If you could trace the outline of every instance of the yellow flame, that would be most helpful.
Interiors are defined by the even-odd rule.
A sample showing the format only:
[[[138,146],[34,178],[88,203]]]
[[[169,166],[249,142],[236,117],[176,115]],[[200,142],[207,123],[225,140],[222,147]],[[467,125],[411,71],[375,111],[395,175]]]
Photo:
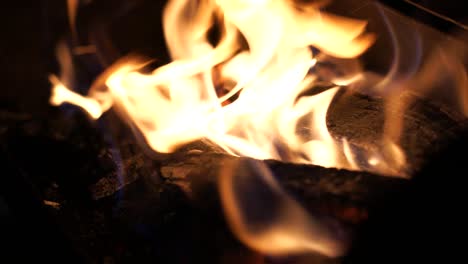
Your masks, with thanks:
[[[56,76],[52,75],[48,78],[54,85],[51,96],[50,101],[51,105],[60,105],[66,102],[71,103],[77,105],[81,107],[88,112],[91,117],[96,119],[100,117],[102,113],[102,110],[99,104],[96,100],[82,96],[70,90],[61,83]]]
[[[364,75],[358,70],[338,79],[331,80],[336,87],[308,96],[318,77],[310,73],[320,59],[312,51],[311,46],[318,48],[323,54],[342,59],[357,58],[375,42],[375,35],[365,32],[367,21],[342,17],[318,11],[328,0],[314,2],[286,0],[169,0],[163,15],[164,35],[173,61],[145,75],[138,70],[147,63],[131,56],[121,59],[95,80],[85,97],[65,87],[73,82],[73,63],[70,50],[62,43],[56,48],[61,68],[60,79],[53,75],[49,77],[53,86],[50,104],[72,103],[79,106],[96,119],[113,106],[130,123],[140,131],[149,146],[157,152],[172,152],[179,146],[205,137],[233,155],[247,156],[259,159],[276,159],[293,162],[308,163],[329,167],[359,168],[350,143],[346,139],[336,140],[329,133],[326,122],[327,110],[340,86],[352,84],[363,79]],[[240,240],[255,249],[270,254],[278,254],[311,250],[330,256],[344,255],[347,246],[346,239],[334,231],[332,227],[307,212],[280,187],[269,170],[261,164],[241,164],[226,163],[220,175],[219,188],[228,222]],[[466,47],[454,45],[441,49],[412,77],[400,84],[400,88],[388,95],[383,147],[380,151],[368,151],[363,159],[375,171],[392,174],[407,163],[405,154],[398,145],[403,127],[403,112],[411,102],[401,98],[401,90],[410,87],[421,94],[428,94],[441,74],[449,74],[457,89],[456,105],[468,117],[468,77],[463,62],[468,55]],[[382,91],[397,75],[400,52],[396,43],[395,60],[388,75],[374,86]],[[77,39],[76,20],[80,0],[67,0],[69,20],[73,37]],[[95,52],[95,46],[74,47],[75,55]],[[218,28],[219,40],[210,42],[209,33]],[[255,214],[256,210],[270,214],[272,218],[264,219]],[[392,34],[391,24],[383,16]]]
[[[138,71],[144,63],[131,57],[119,61],[99,77],[91,87],[87,96],[82,96],[69,90],[56,77],[52,76],[53,89],[51,103],[57,105],[66,102],[78,105],[88,112],[92,118],[97,118],[114,105],[120,114],[141,132],[148,145],[157,152],[171,152],[181,145],[198,139],[207,138],[233,155],[247,156],[259,159],[276,159],[334,167],[358,168],[346,140],[340,144],[330,136],[326,123],[327,110],[339,88],[335,87],[314,95],[306,95],[306,91],[312,89],[317,77],[309,72],[318,62],[309,46],[319,47],[326,54],[341,58],[354,58],[363,53],[374,41],[374,35],[365,33],[366,22],[337,16],[317,11],[320,5],[312,5],[298,8],[298,4],[288,0],[170,0],[164,12],[163,19],[165,36],[173,61],[146,75]],[[280,204],[281,215],[270,222],[268,228],[260,233],[251,232],[237,198],[238,194],[231,189],[238,181],[232,171],[224,173],[220,185],[227,216],[238,236],[247,244],[257,249],[268,253],[313,250],[332,256],[342,255],[346,245],[327,226],[317,221],[282,191],[264,168],[258,173]],[[220,29],[217,43],[210,42],[208,35],[215,23]],[[348,84],[360,78],[358,74],[345,79],[336,80],[337,85]],[[71,25],[74,23],[76,1],[69,1]],[[222,87],[225,91],[225,95],[218,95],[219,83],[230,83],[234,85]]]
[[[236,1],[216,0],[195,1],[183,0],[174,0],[168,2],[163,19],[166,39],[174,61],[155,70],[149,75],[138,73],[137,68],[131,61],[118,62],[105,81],[108,90],[98,92],[90,88],[89,100],[66,93],[60,85],[53,89],[63,93],[54,93],[54,103],[67,102],[78,104],[96,118],[109,107],[100,103],[107,97],[116,106],[140,129],[149,145],[158,152],[170,152],[182,144],[201,138],[208,138],[232,154],[264,159],[271,158],[302,162],[309,162],[328,167],[349,167],[349,162],[338,162],[337,154],[338,148],[328,132],[325,121],[327,109],[336,88],[315,96],[299,96],[304,90],[309,89],[315,78],[307,73],[316,61],[309,47],[313,45],[332,55],[346,58],[358,56],[373,43],[373,35],[363,33],[367,22],[321,13],[315,8],[297,10],[289,1],[260,0],[256,1],[240,0]],[[218,65],[220,79],[234,81],[235,85],[223,97],[218,98],[212,76],[213,68]],[[301,137],[296,131],[299,121],[307,118],[315,134],[309,138]],[[222,26],[221,39],[216,46],[208,41],[208,32],[215,22]],[[288,154],[279,153],[277,147],[280,142],[288,142]],[[240,92],[237,100],[224,107],[220,104]],[[246,40],[248,47],[243,47],[242,38]],[[96,110],[97,105],[101,105],[101,111]]]

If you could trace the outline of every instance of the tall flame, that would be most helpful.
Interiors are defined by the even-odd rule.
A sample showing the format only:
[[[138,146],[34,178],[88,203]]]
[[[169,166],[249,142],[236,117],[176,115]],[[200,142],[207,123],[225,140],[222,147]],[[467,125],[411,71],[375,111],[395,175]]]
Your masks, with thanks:
[[[56,104],[70,102],[83,107],[93,118],[97,118],[113,104],[142,132],[147,143],[157,152],[172,152],[180,145],[202,138],[208,138],[232,154],[263,159],[273,158],[297,162],[308,162],[329,167],[352,167],[350,162],[337,157],[339,147],[326,128],[326,111],[337,89],[331,89],[315,96],[301,96],[303,92],[312,87],[317,76],[308,73],[316,62],[310,46],[319,47],[324,53],[343,58],[353,58],[365,51],[373,42],[375,36],[364,33],[366,22],[327,14],[310,7],[306,8],[293,1],[254,0],[207,0],[201,1],[173,0],[168,3],[163,16],[166,41],[174,61],[155,70],[150,75],[137,72],[143,63],[132,58],[128,58],[117,63],[103,84],[94,84],[86,97],[73,94],[55,79],[51,103]],[[209,33],[214,24],[220,27],[220,40],[215,44],[209,41]],[[305,135],[298,133],[298,126],[309,125],[314,130]],[[216,90],[226,89],[224,96],[219,97]],[[234,83],[230,86],[219,87],[219,83]],[[213,80],[214,72],[218,80]]]
[[[312,46],[329,56],[348,59],[358,57],[371,46],[375,38],[373,34],[365,33],[366,21],[341,17],[318,11],[324,0],[308,4],[304,1],[283,0],[172,0],[167,4],[163,17],[165,38],[173,61],[147,74],[138,71],[148,63],[132,56],[123,58],[101,75],[91,87],[86,97],[69,90],[56,76],[49,77],[54,85],[50,102],[56,106],[66,102],[78,105],[96,119],[113,106],[135,128],[139,131],[148,145],[156,152],[171,152],[183,144],[203,138],[211,140],[232,155],[247,156],[259,159],[276,159],[293,162],[310,163],[327,167],[358,169],[347,140],[338,141],[332,138],[326,124],[327,110],[340,86],[348,84],[362,77],[358,74],[342,79],[331,80],[337,85],[321,92],[314,90],[318,77],[311,72],[318,60]],[[281,253],[305,250],[313,250],[331,256],[343,255],[347,244],[331,227],[309,214],[283,191],[266,168],[240,169],[236,174],[231,163],[220,175],[220,192],[228,221],[240,239],[250,246],[267,253]],[[262,227],[246,208],[242,192],[255,185],[268,191],[267,201],[276,201],[276,209],[279,216],[271,219]],[[403,164],[404,155],[396,144],[390,144],[390,149]],[[75,23],[76,1],[70,1],[71,24]],[[371,167],[382,161],[371,155],[368,162]],[[216,28],[218,35],[215,41],[210,35]],[[263,199],[254,195],[250,199]]]

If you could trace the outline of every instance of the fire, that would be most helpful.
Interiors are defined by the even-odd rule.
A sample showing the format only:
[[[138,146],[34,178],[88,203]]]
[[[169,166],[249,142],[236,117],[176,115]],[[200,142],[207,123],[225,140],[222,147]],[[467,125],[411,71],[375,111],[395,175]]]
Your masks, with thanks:
[[[314,95],[307,95],[307,91],[313,90],[318,77],[310,72],[320,59],[310,47],[315,47],[328,56],[350,59],[358,57],[374,43],[375,35],[365,32],[366,21],[341,17],[318,11],[323,1],[313,2],[286,0],[170,0],[163,15],[165,38],[173,61],[147,74],[139,71],[147,62],[131,56],[122,59],[101,75],[91,87],[86,97],[69,90],[55,75],[49,78],[54,85],[50,102],[54,105],[70,103],[80,106],[95,120],[113,106],[130,125],[139,131],[148,145],[156,152],[172,152],[182,145],[203,138],[209,139],[232,155],[252,157],[258,159],[276,159],[291,162],[308,163],[329,167],[359,169],[347,140],[336,140],[330,135],[326,123],[327,110],[340,86],[351,83],[363,77],[358,73],[345,79],[333,80],[336,86]],[[252,230],[252,220],[243,208],[241,190],[236,188],[250,172],[233,174],[234,168],[221,172],[220,190],[228,221],[240,239],[253,248],[272,254],[306,250],[313,250],[331,256],[344,254],[346,242],[328,226],[315,219],[281,189],[265,168],[260,168],[256,174],[270,192],[273,200],[278,201],[280,216],[268,222],[263,230]],[[379,155],[368,155],[369,166],[388,171],[384,160]],[[389,149],[398,156],[398,166],[404,163],[404,154],[397,145],[390,142]],[[76,1],[69,1],[70,23],[75,25]],[[218,30],[219,40],[210,41],[209,33],[214,24]],[[70,70],[63,62],[62,75]],[[58,58],[68,56],[61,50]]]
[[[141,131],[148,145],[158,152],[171,152],[181,145],[202,138],[211,140],[233,155],[248,156],[259,159],[278,159],[294,162],[311,163],[328,167],[338,167],[353,168],[352,162],[338,158],[342,148],[330,135],[326,126],[326,115],[328,107],[337,89],[333,88],[315,96],[299,96],[305,91],[312,88],[316,77],[308,72],[317,63],[310,46],[319,47],[324,53],[341,58],[356,58],[374,42],[374,36],[365,32],[366,22],[332,15],[317,11],[317,6],[300,5],[294,1],[240,0],[236,1],[212,0],[199,1],[175,0],[168,3],[163,17],[166,41],[174,61],[155,70],[150,75],[137,72],[144,63],[129,57],[117,63],[104,82],[93,85],[86,97],[71,92],[55,78],[51,79],[54,85],[51,103],[55,105],[67,102],[81,106],[95,119],[113,105],[137,128]],[[221,27],[219,43],[214,44],[209,41],[208,34],[214,23]],[[230,87],[222,87],[227,93],[219,98],[216,92],[218,84],[214,82],[213,71],[217,74],[220,83],[235,83]],[[303,123],[307,124],[313,132],[308,135],[302,135],[296,131]]]
[[[274,178],[271,172],[264,163],[249,161],[237,165],[235,161],[226,161],[223,165],[222,176],[219,182],[224,208],[228,221],[236,235],[246,244],[260,251],[271,255],[288,254],[309,251],[318,252],[328,256],[339,256],[345,253],[349,242],[345,232],[338,226],[326,221],[321,221],[308,213],[293,199],[284,191]]]

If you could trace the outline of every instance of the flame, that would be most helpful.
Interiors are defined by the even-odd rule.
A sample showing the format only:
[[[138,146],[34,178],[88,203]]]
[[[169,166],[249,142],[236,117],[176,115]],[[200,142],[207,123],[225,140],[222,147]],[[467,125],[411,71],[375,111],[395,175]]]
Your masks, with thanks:
[[[71,31],[74,39],[76,40],[77,38],[76,26],[76,22],[77,12],[79,4],[79,0],[67,0],[67,4],[68,20]]]
[[[365,32],[366,22],[319,12],[317,8],[299,8],[295,2],[266,0],[248,1],[207,0],[203,1],[173,0],[168,3],[163,17],[165,36],[173,62],[156,69],[150,75],[137,72],[143,63],[132,58],[120,61],[115,65],[105,81],[105,85],[93,85],[87,97],[74,95],[56,80],[51,102],[57,104],[68,102],[79,105],[94,118],[98,118],[112,104],[141,131],[148,145],[158,152],[171,152],[181,145],[202,138],[208,138],[233,155],[248,156],[260,159],[280,159],[295,162],[305,162],[330,167],[353,167],[351,161],[344,161],[338,157],[341,148],[330,135],[326,126],[326,113],[337,87],[314,96],[300,96],[303,92],[312,88],[316,77],[308,73],[317,61],[309,46],[319,47],[324,53],[343,58],[352,58],[360,55],[374,42],[374,36]],[[222,87],[227,91],[224,96],[218,97],[213,76],[214,70],[222,83],[235,83],[230,87]],[[208,34],[214,24],[220,25],[220,41],[215,44],[209,41]],[[314,129],[303,136],[296,131],[304,123]]]
[[[224,210],[227,216],[228,222],[233,230],[244,243],[262,252],[272,255],[296,253],[307,251],[312,251],[335,257],[344,254],[348,246],[348,240],[344,231],[338,226],[321,220],[311,215],[304,209],[282,189],[264,163],[256,162],[251,160],[243,161],[231,161],[224,161],[219,183]]]
[[[347,59],[358,57],[374,43],[375,35],[365,32],[367,22],[320,12],[319,8],[326,0],[311,4],[290,0],[170,0],[165,8],[163,17],[165,38],[173,61],[148,73],[141,73],[140,69],[149,62],[130,56],[121,59],[95,80],[85,97],[66,87],[63,75],[68,75],[69,68],[63,66],[61,78],[50,76],[53,87],[50,102],[55,105],[70,103],[80,106],[95,120],[113,106],[129,124],[139,131],[148,145],[156,152],[171,153],[181,145],[203,138],[209,139],[232,155],[252,157],[258,159],[274,159],[332,167],[359,169],[347,140],[336,140],[329,133],[326,122],[327,110],[339,88],[362,78],[360,73],[331,81],[336,85],[320,93],[314,92],[318,77],[311,72],[319,60],[311,47],[315,47],[328,56]],[[282,190],[266,168],[254,166],[251,170],[240,169],[234,174],[236,164],[227,164],[220,174],[220,191],[228,221],[240,239],[253,248],[271,254],[312,250],[331,256],[344,255],[347,240],[336,233],[331,226],[309,214]],[[250,188],[249,182],[257,182],[257,186],[266,190],[278,213],[262,227],[245,209],[246,205],[241,193]],[[70,23],[75,26],[77,1],[69,0]],[[383,166],[380,156],[368,156],[369,166]],[[403,156],[397,159],[404,163],[404,155],[395,144],[389,150]],[[214,42],[209,36],[214,29],[218,29],[218,38]],[[67,58],[69,54],[60,49],[59,57]]]

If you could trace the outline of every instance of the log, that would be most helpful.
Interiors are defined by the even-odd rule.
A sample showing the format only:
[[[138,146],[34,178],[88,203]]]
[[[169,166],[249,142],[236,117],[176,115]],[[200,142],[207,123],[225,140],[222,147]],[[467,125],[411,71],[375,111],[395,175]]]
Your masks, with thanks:
[[[445,146],[445,142],[458,136],[460,128],[465,126],[466,117],[449,106],[423,98],[409,90],[399,95],[400,101],[410,102],[403,114],[401,137],[399,143],[406,156],[407,164],[402,173],[410,176],[416,174],[424,165],[428,157],[442,150]],[[385,100],[381,98],[360,93],[352,93],[346,89],[342,89],[336,97],[327,114],[327,125],[332,136],[338,139],[346,138],[351,145],[358,149],[382,149],[381,143],[384,131],[385,121],[384,108]],[[391,112],[399,112],[398,106],[393,109],[389,108]]]
[[[122,128],[113,116],[106,116],[104,121],[111,121],[113,141],[106,139],[106,130],[101,128],[98,123],[92,123],[78,111],[73,111],[70,118],[60,114],[53,119],[15,118],[10,116],[2,136],[6,153],[38,190],[39,199],[61,204],[60,208],[50,208],[46,211],[64,233],[65,239],[80,256],[91,262],[104,258],[116,259],[124,258],[129,261],[155,259],[164,263],[177,262],[178,250],[184,250],[191,258],[218,263],[223,256],[240,254],[255,259],[263,257],[248,250],[234,238],[225,222],[216,189],[216,168],[222,165],[220,160],[253,161],[249,159],[228,156],[205,142],[196,142],[161,160],[152,160],[134,144],[133,137]],[[289,164],[276,161],[254,161],[265,163],[275,171],[281,184],[307,209],[338,220],[345,224],[355,226],[367,219],[373,196],[379,194],[366,191],[367,186],[392,190],[390,182],[403,182],[407,180],[387,178],[367,173],[323,168],[316,166]],[[115,150],[119,150],[121,167],[118,166]],[[152,243],[145,240],[145,236],[156,237]],[[150,255],[161,250],[166,253],[158,256]],[[118,179],[120,169],[126,177]],[[326,173],[330,181],[321,179]],[[121,256],[122,249],[130,255]],[[31,208],[19,208],[27,212]],[[185,245],[180,246],[180,241],[185,241]],[[312,259],[323,258],[315,255]],[[142,232],[137,226],[147,231]]]
[[[207,192],[211,192],[211,196],[216,196],[215,191],[218,178],[223,166],[227,163],[235,163],[239,166],[248,167],[252,162],[264,164],[270,168],[276,179],[286,190],[309,210],[329,215],[349,223],[357,223],[367,219],[368,215],[368,210],[379,205],[379,201],[388,196],[403,190],[408,184],[409,180],[397,177],[383,176],[361,171],[352,171],[343,169],[327,168],[314,165],[294,164],[271,160],[261,161],[248,158],[241,158],[219,153],[203,153],[186,153],[178,158],[174,158],[165,161],[161,164],[160,173],[166,180],[179,186],[194,199],[206,202]]]
[[[445,146],[440,151],[429,156],[423,168],[415,175],[406,191],[387,199],[360,230],[354,242],[353,247],[343,263],[417,263],[434,261],[444,263],[455,262],[466,255],[464,243],[449,243],[466,229],[467,217],[463,209],[466,205],[465,199],[466,189],[466,164],[468,164],[468,156],[463,154],[468,148],[468,127],[465,122],[465,126],[458,131],[458,136],[445,141]]]
[[[220,262],[221,256],[258,255],[248,250],[235,239],[227,227],[219,202],[216,186],[217,173],[222,160],[241,162],[259,162],[270,167],[283,188],[309,211],[336,219],[356,232],[362,224],[373,219],[374,211],[382,208],[384,198],[397,197],[413,182],[404,179],[384,177],[370,173],[323,168],[319,166],[291,164],[275,161],[254,161],[250,159],[228,156],[206,142],[196,142],[171,155],[151,157],[143,153],[131,133],[111,111],[100,120],[92,123],[79,109],[66,107],[45,117],[23,114],[7,113],[0,115],[2,122],[0,137],[5,153],[24,174],[26,179],[37,188],[40,202],[45,200],[61,204],[60,208],[48,208],[51,216],[63,231],[76,252],[90,262],[98,262],[104,258],[121,259],[131,262],[137,260],[156,260],[163,263],[183,262],[183,255],[205,262]],[[330,110],[329,117],[330,130],[336,138],[346,134],[353,145],[363,146],[369,130],[378,131],[372,127],[368,129],[362,121],[362,115],[369,116],[368,123],[375,127],[382,123],[377,114],[382,110],[380,101],[356,94],[353,100],[342,101],[346,107],[336,106]],[[418,147],[418,157],[423,157],[437,151],[442,139],[456,133],[452,128],[460,125],[459,120],[423,103],[419,106],[426,110],[424,115],[409,111],[406,118],[407,130],[412,139],[407,141]],[[417,155],[409,155],[410,162]],[[30,208],[19,208],[24,211]]]

